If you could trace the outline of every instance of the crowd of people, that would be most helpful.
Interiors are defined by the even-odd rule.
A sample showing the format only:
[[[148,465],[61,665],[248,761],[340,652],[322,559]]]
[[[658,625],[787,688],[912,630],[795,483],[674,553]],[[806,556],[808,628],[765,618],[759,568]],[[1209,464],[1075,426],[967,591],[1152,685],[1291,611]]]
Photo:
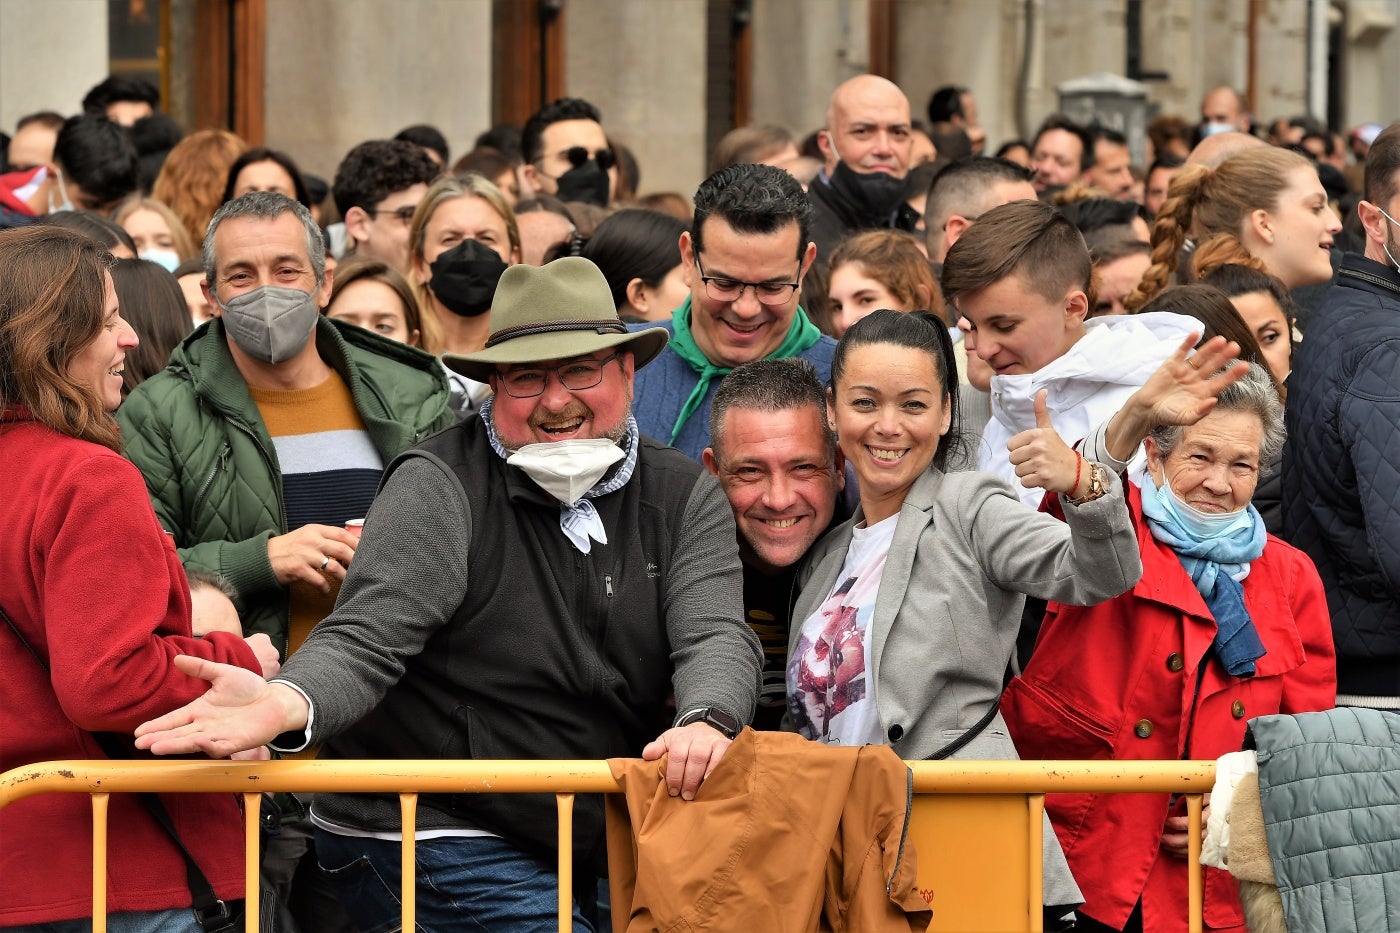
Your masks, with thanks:
[[[41,760],[182,754],[383,759],[643,759],[660,762],[666,794],[692,802],[742,729],[785,730],[828,746],[886,745],[903,759],[1211,759],[1239,749],[1251,717],[1353,706],[1400,710],[1400,324],[1400,125],[1363,124],[1344,138],[1308,117],[1255,128],[1239,93],[1219,87],[1202,100],[1200,123],[1159,116],[1142,166],[1117,131],[1052,114],[1031,138],[989,146],[968,88],[938,88],[918,122],[901,87],[866,74],[833,89],[823,127],[804,140],[777,126],[740,127],[723,138],[695,191],[642,195],[640,167],[588,101],[561,98],[517,126],[491,127],[454,163],[441,131],[422,125],[351,148],[329,182],[301,171],[294,157],[213,129],[183,135],[144,83],[114,76],[91,91],[80,115],[31,114],[9,136],[0,187],[0,459],[14,488],[0,507],[0,613],[4,613],[0,771]],[[1169,794],[1048,796],[1043,888],[1046,929],[1185,930],[1188,831],[1181,803]],[[438,794],[418,801],[418,922],[426,929],[554,929],[554,801],[530,795]],[[262,872],[293,927],[378,933],[399,924],[399,804],[393,795],[281,795],[265,809]],[[242,897],[240,818],[232,799],[166,797],[167,826],[135,799],[113,802],[108,910],[120,931],[191,931]],[[91,912],[86,802],[56,794],[0,810],[0,928],[77,931]],[[608,927],[608,845],[601,801],[581,798],[575,812],[575,930]],[[1206,927],[1242,931],[1240,896],[1229,873],[1206,868]]]

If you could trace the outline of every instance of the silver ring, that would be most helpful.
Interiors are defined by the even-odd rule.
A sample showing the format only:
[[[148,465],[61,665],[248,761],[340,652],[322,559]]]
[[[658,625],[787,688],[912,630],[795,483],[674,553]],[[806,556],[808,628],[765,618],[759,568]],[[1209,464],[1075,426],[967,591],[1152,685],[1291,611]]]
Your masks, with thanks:
[[[320,571],[325,572],[328,566],[331,559],[328,555],[323,555],[323,560],[320,566]]]

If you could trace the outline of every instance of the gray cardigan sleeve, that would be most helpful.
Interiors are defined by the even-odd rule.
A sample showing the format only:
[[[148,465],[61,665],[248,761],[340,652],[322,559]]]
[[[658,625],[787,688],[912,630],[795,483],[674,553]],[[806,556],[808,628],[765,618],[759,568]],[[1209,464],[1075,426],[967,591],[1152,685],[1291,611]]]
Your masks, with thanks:
[[[451,619],[466,592],[471,523],[460,492],[442,469],[424,458],[413,457],[400,464],[388,478],[369,511],[363,536],[331,614],[319,624],[276,677],[301,689],[313,708],[311,742],[317,745],[345,729],[367,714],[403,675],[407,659],[419,653],[433,633]]]
[[[688,499],[683,523],[675,535],[664,599],[664,608],[674,667],[673,683],[678,713],[715,706],[733,714],[740,722],[749,723],[757,700],[762,657],[758,639],[744,620],[743,585],[733,513],[716,478],[702,471]]]
[[[1035,597],[1077,605],[1091,605],[1113,597],[1132,587],[1141,578],[1142,568],[1135,531],[1125,501],[1122,479],[1108,470],[1109,491],[1099,499],[1077,506],[1062,502],[1065,522],[1043,512],[1028,510],[1000,484],[985,484],[975,490],[976,499],[963,514],[968,536],[986,573],[999,586]]]

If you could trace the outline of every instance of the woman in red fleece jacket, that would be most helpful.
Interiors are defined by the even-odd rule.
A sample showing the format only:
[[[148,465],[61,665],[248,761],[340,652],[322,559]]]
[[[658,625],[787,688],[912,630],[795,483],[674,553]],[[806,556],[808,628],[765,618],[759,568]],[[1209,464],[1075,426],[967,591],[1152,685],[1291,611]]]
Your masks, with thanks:
[[[177,671],[171,660],[181,653],[231,663],[268,675],[277,668],[275,651],[264,635],[245,640],[225,632],[192,638],[188,583],[172,542],[156,521],[140,472],[122,457],[113,411],[120,402],[124,354],[137,345],[136,335],[121,318],[104,248],[75,232],[44,225],[0,232],[0,468],[5,488],[0,500],[0,607],[12,623],[0,625],[0,771],[46,760],[105,758],[93,731],[129,734],[140,723],[202,695],[206,685]],[[91,806],[84,795],[52,794],[32,797],[0,810],[0,928],[59,923],[46,929],[88,929],[91,912]],[[118,795],[110,802],[107,904],[115,930],[199,930],[191,911],[184,863],[173,843],[134,796]],[[241,817],[233,795],[173,795],[163,800],[181,837],[223,900],[243,897]]]

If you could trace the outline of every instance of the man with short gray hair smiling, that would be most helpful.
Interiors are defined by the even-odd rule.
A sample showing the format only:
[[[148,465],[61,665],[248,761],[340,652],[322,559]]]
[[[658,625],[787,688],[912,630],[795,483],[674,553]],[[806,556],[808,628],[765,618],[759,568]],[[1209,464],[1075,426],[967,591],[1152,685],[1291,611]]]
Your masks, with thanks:
[[[733,370],[719,385],[710,414],[711,444],[702,452],[702,463],[719,479],[734,512],[743,567],[745,617],[764,649],[763,685],[753,723],[756,729],[779,730],[786,707],[788,638],[798,567],[812,545],[835,523],[849,516],[849,509],[837,510],[837,496],[845,486],[844,459],[827,419],[826,392],[810,363],[799,358],[757,360]]]
[[[215,317],[176,347],[168,368],[137,387],[118,412],[126,454],[143,473],[158,517],[190,570],[216,574],[235,588],[247,633],[265,632],[286,660],[334,605],[337,589],[356,552],[357,538],[344,526],[366,514],[385,465],[403,450],[453,421],[445,375],[430,355],[320,314],[332,290],[321,232],[304,207],[279,193],[253,192],[224,204],[212,219],[203,245],[204,291]],[[269,880],[300,916],[317,910],[291,882],[298,862],[315,860],[303,808],[284,798],[284,825],[269,841],[264,865]],[[337,929],[321,914],[315,928]]]
[[[667,333],[656,328],[631,333],[618,318],[606,279],[590,261],[570,256],[541,267],[517,265],[503,273],[490,314],[491,335],[482,351],[445,357],[448,367],[492,386],[495,395],[476,413],[390,464],[336,609],[270,683],[232,668],[177,658],[182,669],[213,682],[204,698],[138,729],[138,745],[159,754],[201,751],[219,755],[273,741],[288,751],[319,741],[329,758],[580,759],[665,756],[668,792],[690,800],[754,710],[760,660],[757,640],[742,620],[741,578],[733,517],[717,481],[696,462],[640,433],[630,411],[634,372],[663,350]],[[427,929],[542,929],[556,924],[557,817],[553,800],[535,795],[426,794],[419,797],[417,864],[434,882],[418,889],[418,921]],[[312,810],[323,865],[363,867],[336,875],[343,901],[364,929],[391,929],[399,920],[400,810],[396,796],[319,795]],[[606,872],[601,799],[584,797],[575,806],[576,930],[597,930],[588,877]],[[383,884],[355,883],[370,865]]]

